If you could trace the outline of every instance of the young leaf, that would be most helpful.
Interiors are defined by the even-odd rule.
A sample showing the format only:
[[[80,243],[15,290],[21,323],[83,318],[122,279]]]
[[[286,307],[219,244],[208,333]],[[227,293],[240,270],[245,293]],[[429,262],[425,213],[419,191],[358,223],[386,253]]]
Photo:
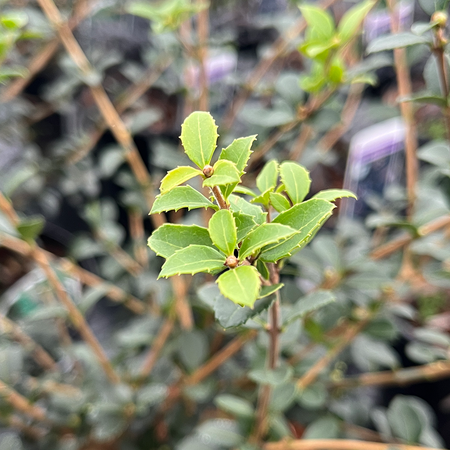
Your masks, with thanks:
[[[182,125],[182,130],[180,138],[186,153],[191,160],[202,170],[210,162],[216,146],[218,136],[217,131],[217,127],[212,116],[207,112],[195,111],[187,117]]]
[[[210,207],[214,209],[219,209],[199,192],[190,186],[178,186],[166,193],[157,196],[150,212],[150,214],[154,214],[172,210],[176,211],[183,208],[188,208],[188,210],[205,207],[206,208]]]
[[[260,294],[258,298],[264,298],[268,296],[273,294],[284,286],[284,284],[283,283],[280,283],[276,284],[267,286],[263,286],[260,291]]]
[[[213,245],[207,229],[196,225],[187,225],[165,224],[155,230],[148,240],[148,245],[156,254],[165,258],[168,258],[178,251],[193,244],[212,247]]]
[[[250,203],[244,199],[238,196],[234,195],[230,195],[229,199],[230,203],[230,207],[233,212],[239,212],[248,215],[252,216],[257,224],[262,224],[266,222],[266,215],[268,214],[263,212],[260,206],[254,205]]]
[[[281,164],[280,169],[281,179],[290,198],[294,204],[302,202],[306,196],[308,194],[311,182],[308,171],[303,167],[296,163],[287,161]]]
[[[269,190],[273,190],[276,186],[278,177],[278,164],[276,160],[272,160],[267,162],[262,170],[259,174],[256,179],[256,184],[261,193],[263,193]]]
[[[31,216],[21,221],[19,225],[17,226],[17,230],[22,238],[26,241],[34,241],[44,228],[45,223],[45,219],[41,216]]]
[[[251,147],[253,143],[256,139],[256,135],[252,135],[252,136],[240,138],[233,141],[227,148],[223,149],[220,155],[219,160],[227,160],[233,162],[242,175],[252,152]]]
[[[214,171],[213,175],[209,178],[206,178],[203,183],[203,187],[207,186],[209,187],[226,185],[230,184],[239,183],[240,179],[240,174],[236,166],[233,162],[225,160],[219,160],[213,165]]]
[[[268,207],[270,200],[270,194],[273,189],[274,188],[271,188],[267,190],[260,195],[255,197],[250,200],[251,203],[258,203],[262,204],[267,207]]]
[[[374,40],[368,45],[367,50],[367,54],[372,53],[406,47],[419,44],[430,44],[431,42],[426,37],[422,36],[418,36],[414,34],[407,32],[382,36]]]
[[[258,271],[252,266],[240,266],[226,272],[219,276],[217,282],[222,295],[231,300],[235,303],[252,308],[259,295],[259,291],[261,283]]]
[[[169,191],[175,187],[180,185],[198,175],[202,175],[202,171],[196,169],[189,166],[180,166],[168,172],[166,176],[162,179],[160,188],[160,192],[163,194]]]
[[[256,252],[264,246],[284,240],[292,236],[298,232],[296,230],[288,226],[277,223],[266,223],[259,226],[253,231],[247,235],[247,236],[243,241],[239,253],[239,259],[242,260]]]
[[[319,192],[312,197],[315,199],[323,199],[332,202],[340,198],[344,198],[344,197],[357,199],[357,196],[355,194],[348,190],[342,189],[328,189]]]
[[[332,213],[335,205],[325,200],[319,199],[312,199],[299,204],[280,214],[274,219],[273,223],[280,223],[289,226],[299,232],[284,242],[278,244],[270,245],[263,249],[260,257],[263,261],[270,262],[275,262],[280,259],[291,255],[302,248],[312,239],[315,234]]]
[[[239,193],[245,195],[247,195],[254,198],[258,195],[256,193],[250,189],[246,187],[241,185],[237,185],[233,190],[233,193]]]
[[[290,206],[289,202],[286,198],[286,197],[279,193],[276,193],[270,192],[269,196],[271,205],[273,206],[276,211],[281,212],[282,212],[290,208]]]
[[[235,221],[237,232],[237,242],[241,242],[244,237],[253,229],[258,225],[254,219],[254,217],[250,215],[239,212],[233,212],[233,214]]]
[[[258,258],[256,266],[257,268],[257,269],[261,275],[264,279],[269,280],[270,278],[270,273],[267,266],[264,262],[259,259]]]
[[[369,0],[355,6],[348,10],[343,16],[338,26],[338,35],[342,43],[346,43],[357,33],[358,29],[364,20],[369,11],[374,7],[375,1]]]
[[[187,274],[193,274],[201,272],[214,273],[224,268],[225,256],[213,248],[202,245],[191,245],[178,251],[168,258],[162,268],[158,278],[165,277],[169,277],[174,275]]]
[[[305,4],[299,7],[304,18],[310,28],[314,30],[314,35],[321,39],[326,40],[330,39],[333,35],[335,30],[333,19],[329,13],[316,6]]]
[[[214,245],[228,256],[233,254],[235,248],[237,243],[237,234],[235,221],[233,215],[229,210],[224,209],[215,213],[209,221],[209,234]]]

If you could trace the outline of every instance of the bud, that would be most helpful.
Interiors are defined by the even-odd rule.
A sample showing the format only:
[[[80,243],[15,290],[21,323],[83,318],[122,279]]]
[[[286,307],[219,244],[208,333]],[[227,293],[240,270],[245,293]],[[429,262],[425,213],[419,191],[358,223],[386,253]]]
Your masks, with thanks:
[[[214,171],[214,168],[210,165],[206,165],[203,169],[203,174],[208,178],[209,178],[213,175]]]
[[[441,28],[443,28],[445,27],[447,23],[448,17],[447,13],[444,11],[436,11],[431,17],[431,21]]]
[[[238,259],[235,256],[231,255],[229,256],[228,256],[225,262],[225,265],[230,268],[232,269],[237,267],[238,263]]]

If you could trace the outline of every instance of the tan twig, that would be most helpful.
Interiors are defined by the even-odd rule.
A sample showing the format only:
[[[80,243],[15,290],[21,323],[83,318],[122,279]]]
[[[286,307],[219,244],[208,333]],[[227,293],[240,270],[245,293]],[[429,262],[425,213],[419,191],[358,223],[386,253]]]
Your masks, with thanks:
[[[413,102],[401,102],[400,107],[401,113],[406,126],[405,143],[406,167],[406,178],[408,201],[408,214],[411,216],[413,210],[415,198],[415,192],[418,174],[418,165],[416,153],[417,151],[417,133],[414,116]],[[394,50],[394,63],[396,71],[398,89],[400,97],[406,97],[410,96],[412,91],[410,75],[407,60],[405,48],[398,48]],[[401,31],[401,26],[397,9],[397,4],[396,0],[387,0],[387,5],[390,12],[391,20],[391,30],[395,35]]]
[[[27,68],[26,76],[22,78],[20,77],[14,79],[6,88],[3,92],[0,99],[1,102],[6,102],[10,101],[19,95],[40,71],[45,68],[59,47],[60,41],[59,37],[55,37],[42,48],[32,59],[28,65]],[[72,30],[76,28],[91,12],[96,6],[98,2],[92,1],[83,1],[80,6],[77,7],[72,16],[68,21],[68,27]]]
[[[6,384],[0,380],[0,398],[10,404],[15,410],[19,411],[24,414],[33,419],[42,422],[48,422],[47,415],[46,411],[40,407],[32,404],[26,398],[21,395],[11,387]]]
[[[159,78],[172,62],[172,58],[166,58],[159,64],[158,64],[156,69],[152,68],[148,69],[140,80],[135,84],[126,89],[118,98],[115,104],[118,113],[122,114],[127,110],[141,97],[142,97]],[[81,146],[68,155],[67,160],[68,164],[73,164],[79,161],[87,155],[96,145],[108,127],[105,121],[101,120],[97,125],[95,130],[91,131],[89,135]]]
[[[49,259],[46,254],[36,247],[32,253],[33,258],[42,269],[55,292],[59,301],[62,303],[67,310],[71,321],[82,337],[85,341],[92,349],[109,380],[114,383],[118,383],[120,379],[114,370],[106,354],[81,313],[67,293],[64,287],[52,268]]]
[[[257,335],[257,331],[251,330],[237,337],[218,352],[208,361],[200,367],[185,380],[185,385],[195,385],[199,383],[210,375],[220,367],[225,362],[234,355],[250,340],[254,339]]]
[[[450,361],[439,361],[420,366],[400,369],[393,371],[386,371],[362,374],[354,377],[345,378],[331,383],[331,387],[346,388],[350,388],[362,386],[381,386],[396,385],[403,386],[421,382],[429,382],[450,377]]]
[[[176,276],[172,278],[172,287],[175,299],[175,310],[177,314],[180,325],[184,330],[191,330],[194,325],[194,320],[193,316],[192,311],[188,302],[187,295],[187,283],[183,276]]]
[[[46,350],[45,350],[29,336],[15,323],[0,313],[0,334],[9,334],[16,341],[22,345],[25,349],[29,350],[37,363],[43,368],[49,371],[54,372],[58,371],[58,367],[56,363]]]
[[[399,450],[433,450],[433,449],[426,447],[401,444],[384,443],[342,439],[304,439],[300,440],[297,440],[266,443],[263,448],[265,450],[362,450],[388,450],[394,447]]]
[[[413,241],[413,237],[409,234],[405,234],[387,243],[382,245],[377,248],[370,253],[370,257],[375,260],[382,259],[394,253],[398,250]],[[418,232],[419,236],[425,236],[432,233],[437,231],[449,225],[450,225],[450,216],[447,215],[434,220],[423,226],[419,227]]]
[[[320,359],[297,381],[297,386],[301,391],[313,383],[314,383],[319,375],[359,334],[372,319],[375,313],[367,313],[367,316],[359,322],[348,328],[341,339]]]
[[[175,322],[173,315],[169,315],[169,316],[162,325],[146,357],[145,357],[143,365],[142,365],[140,374],[143,379],[149,377],[160,354],[174,326]]]
[[[142,314],[146,311],[146,307],[141,301],[124,291],[120,288],[102,279],[96,275],[80,267],[66,259],[56,257],[52,254],[41,249],[47,256],[51,260],[56,262],[63,271],[73,275],[80,279],[83,284],[93,287],[105,286],[105,295],[115,302],[123,304],[136,314]],[[19,239],[0,232],[0,245],[25,256],[30,256],[31,248],[27,243]],[[0,196],[0,204],[2,197]]]
[[[301,132],[299,133],[298,137],[294,143],[290,154],[288,159],[295,161],[299,161],[309,141],[314,135],[314,131],[312,127],[304,123],[303,123],[301,128]]]
[[[135,259],[143,267],[148,267],[148,258],[147,247],[145,241],[145,235],[144,222],[142,214],[138,209],[133,208],[128,211],[129,222],[129,226],[131,238],[133,242]]]

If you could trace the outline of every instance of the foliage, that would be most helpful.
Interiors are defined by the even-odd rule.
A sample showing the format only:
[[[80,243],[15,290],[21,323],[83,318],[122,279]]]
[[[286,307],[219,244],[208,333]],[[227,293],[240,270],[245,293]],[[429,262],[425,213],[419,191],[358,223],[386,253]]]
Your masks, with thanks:
[[[4,2],[0,18],[0,254],[0,448],[32,450],[255,449],[286,449],[285,440],[330,439],[329,449],[340,439],[379,440],[386,448],[401,444],[444,448],[439,406],[427,404],[413,385],[448,377],[448,334],[450,124],[446,1],[417,1],[422,21],[369,41],[367,14],[392,14],[380,2],[337,2],[327,10],[315,4],[291,2],[275,11],[281,3],[185,0],[82,2],[41,0],[34,2]],[[402,115],[407,123],[406,147],[418,140],[423,146],[407,155],[407,180],[395,179],[388,189],[362,193],[356,201],[342,185],[351,137],[366,126]],[[345,206],[363,201],[371,208],[367,217],[347,217]],[[395,395],[383,402],[384,386],[395,387]],[[403,89],[409,73],[415,77],[412,92]],[[321,448],[322,442],[309,441],[310,448]],[[399,73],[398,88],[390,74]]]

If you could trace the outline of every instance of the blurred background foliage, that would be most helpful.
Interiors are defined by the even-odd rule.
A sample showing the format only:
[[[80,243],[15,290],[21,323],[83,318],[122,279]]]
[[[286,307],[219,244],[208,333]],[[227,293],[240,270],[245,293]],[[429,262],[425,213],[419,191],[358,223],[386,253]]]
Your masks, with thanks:
[[[182,450],[285,449],[289,438],[299,450],[306,439],[332,439],[326,448],[334,448],[338,439],[361,439],[386,445],[450,446],[449,315],[450,264],[449,227],[450,122],[446,16],[433,13],[447,8],[447,1],[385,2],[370,3],[329,0],[314,4],[327,14],[290,0],[179,0],[143,1],[93,0],[1,0],[0,27],[0,449],[111,450],[172,449]],[[275,372],[266,369],[268,298],[252,310],[239,307],[221,297],[212,277],[180,277],[175,280],[156,280],[162,261],[146,248],[147,237],[164,221],[202,225],[210,218],[204,210],[180,211],[151,219],[147,216],[162,176],[187,160],[179,145],[180,125],[189,112],[211,110],[220,128],[219,150],[238,136],[259,135],[244,183],[251,188],[265,160],[295,160],[311,170],[312,195],[322,189],[343,187],[345,171],[352,170],[351,147],[358,132],[372,125],[382,124],[367,142],[385,157],[359,166],[358,202],[351,213],[344,203],[311,244],[289,260],[282,269],[281,362]],[[264,444],[255,440],[254,425],[258,414],[257,387],[272,387]],[[387,120],[401,118],[401,139],[392,138]],[[342,23],[345,12],[356,4],[362,17]],[[389,179],[382,170],[386,163],[393,171]]]

